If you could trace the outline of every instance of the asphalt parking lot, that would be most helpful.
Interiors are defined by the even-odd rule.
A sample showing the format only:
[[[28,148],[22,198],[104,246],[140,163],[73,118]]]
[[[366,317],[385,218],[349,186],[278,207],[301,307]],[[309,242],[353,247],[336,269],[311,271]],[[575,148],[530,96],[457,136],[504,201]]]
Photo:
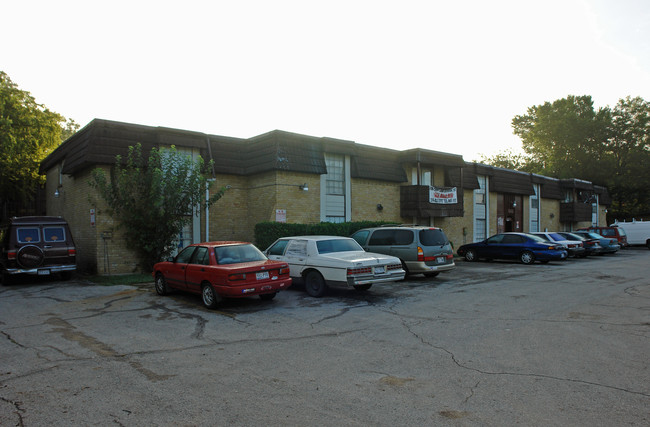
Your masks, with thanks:
[[[456,270],[429,280],[422,277],[372,287],[368,292],[337,290],[320,299],[311,298],[298,288],[281,293],[271,302],[254,298],[228,301],[217,311],[202,308],[200,297],[178,293],[165,297],[156,296],[152,282],[135,286],[98,286],[74,280],[67,282],[30,281],[0,288],[0,426],[82,425],[171,426],[256,425],[418,425],[586,425],[591,426],[650,425],[650,250],[631,249],[607,256],[527,266],[510,262],[468,263],[458,259]]]

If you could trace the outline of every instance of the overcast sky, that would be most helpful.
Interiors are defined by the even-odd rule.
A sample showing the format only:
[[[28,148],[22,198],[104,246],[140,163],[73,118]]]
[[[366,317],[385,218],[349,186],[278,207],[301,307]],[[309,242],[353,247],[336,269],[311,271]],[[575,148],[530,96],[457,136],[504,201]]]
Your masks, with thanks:
[[[650,0],[437,1],[327,0],[128,1],[0,0],[0,68],[22,89],[30,92],[40,103],[83,126],[97,118],[246,138],[276,129],[396,149],[421,148],[459,154],[469,161],[510,148],[519,150],[521,143],[512,133],[511,120],[531,106],[573,95],[591,95],[597,107],[616,104],[621,97],[640,96],[650,101]]]

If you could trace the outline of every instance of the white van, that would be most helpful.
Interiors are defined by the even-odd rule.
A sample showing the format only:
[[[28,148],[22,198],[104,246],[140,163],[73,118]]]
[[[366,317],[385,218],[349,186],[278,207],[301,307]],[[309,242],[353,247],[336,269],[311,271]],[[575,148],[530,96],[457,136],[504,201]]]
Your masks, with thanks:
[[[616,222],[611,226],[618,227],[624,230],[627,236],[628,245],[646,245],[650,250],[650,221],[638,221],[634,220],[631,222]]]

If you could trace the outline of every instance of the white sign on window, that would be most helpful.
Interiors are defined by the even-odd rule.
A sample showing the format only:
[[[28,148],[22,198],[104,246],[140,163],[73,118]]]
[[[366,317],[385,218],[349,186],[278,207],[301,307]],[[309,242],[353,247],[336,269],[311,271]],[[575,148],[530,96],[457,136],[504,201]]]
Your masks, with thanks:
[[[430,203],[435,204],[454,204],[458,203],[457,196],[457,187],[453,187],[445,188],[430,186]]]

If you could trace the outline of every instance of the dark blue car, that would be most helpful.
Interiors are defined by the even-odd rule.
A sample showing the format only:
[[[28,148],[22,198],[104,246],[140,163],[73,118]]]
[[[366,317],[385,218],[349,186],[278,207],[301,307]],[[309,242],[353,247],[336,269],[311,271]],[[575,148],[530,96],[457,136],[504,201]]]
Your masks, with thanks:
[[[463,256],[466,261],[476,261],[480,259],[515,259],[525,264],[532,264],[537,260],[543,263],[546,263],[552,260],[562,260],[567,258],[567,251],[560,245],[554,244],[538,236],[525,233],[513,233],[508,232],[494,235],[484,241],[463,245],[457,251],[458,255]]]

